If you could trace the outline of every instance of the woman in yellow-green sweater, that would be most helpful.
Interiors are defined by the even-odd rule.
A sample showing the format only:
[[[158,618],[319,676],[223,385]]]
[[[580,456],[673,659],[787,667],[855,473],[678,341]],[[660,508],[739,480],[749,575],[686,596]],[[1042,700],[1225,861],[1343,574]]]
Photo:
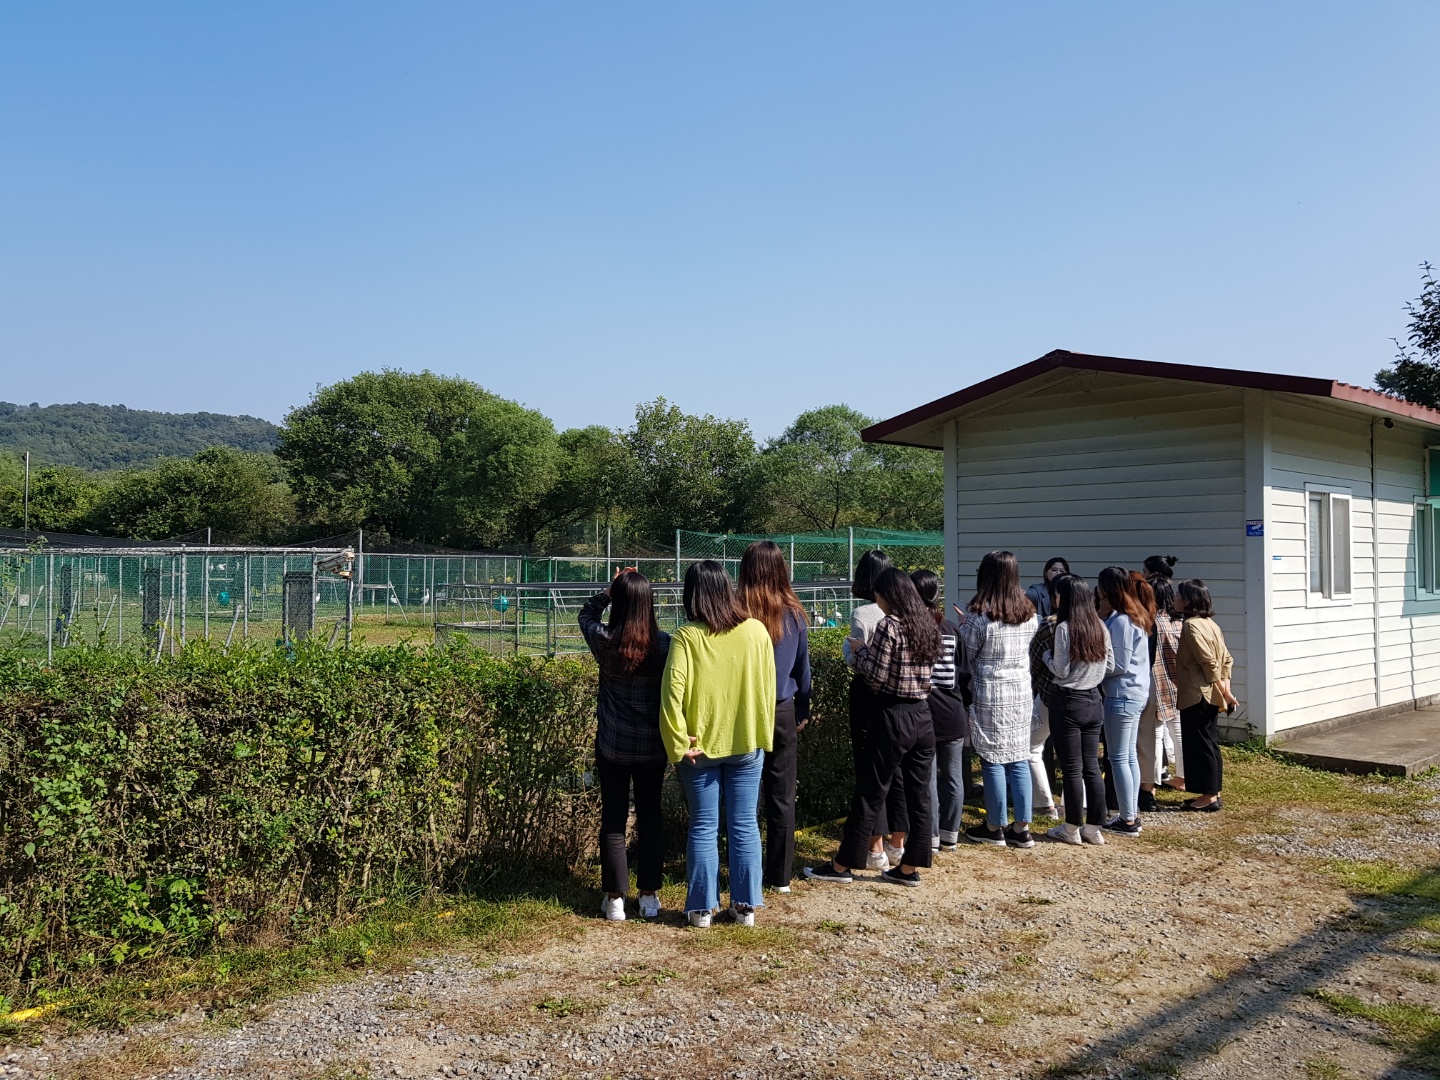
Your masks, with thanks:
[[[721,795],[726,805],[731,912],[737,923],[754,925],[754,909],[762,905],[762,855],[757,810],[764,755],[773,746],[776,672],[770,636],[761,622],[745,617],[722,565],[708,559],[691,565],[684,580],[683,601],[688,623],[673,634],[661,686],[661,735],[688,802],[690,820],[686,856],[688,888],[686,910],[691,925],[706,928],[719,904],[718,839]]]

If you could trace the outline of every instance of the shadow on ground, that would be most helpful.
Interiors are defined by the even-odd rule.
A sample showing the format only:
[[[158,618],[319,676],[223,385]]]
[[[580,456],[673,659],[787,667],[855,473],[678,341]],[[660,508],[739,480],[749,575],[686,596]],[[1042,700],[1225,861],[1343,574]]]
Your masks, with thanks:
[[[1301,998],[1320,998],[1347,1012],[1345,1001],[1326,987],[1367,956],[1388,955],[1414,960],[1425,955],[1414,947],[1414,933],[1440,912],[1440,867],[1433,867],[1387,889],[1385,896],[1351,893],[1357,910],[1332,919],[1293,944],[1255,959],[1215,986],[1114,1033],[1048,1070],[1049,1077],[1123,1076],[1140,1077],[1178,1075],[1181,1068],[1215,1054],[1268,1017],[1277,1016]],[[1385,1076],[1440,1075],[1440,1032],[1432,1022],[1428,1033],[1392,1031],[1387,1044],[1401,1051],[1401,1058]],[[1364,1017],[1364,1003],[1352,998],[1352,1015]],[[1440,953],[1430,952],[1428,958],[1440,969]]]

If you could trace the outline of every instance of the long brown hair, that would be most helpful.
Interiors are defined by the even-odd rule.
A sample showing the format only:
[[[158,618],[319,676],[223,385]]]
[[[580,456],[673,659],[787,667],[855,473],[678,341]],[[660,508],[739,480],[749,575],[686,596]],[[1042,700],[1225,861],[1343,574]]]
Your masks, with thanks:
[[[898,568],[890,567],[877,576],[874,585],[876,594],[884,599],[889,609],[889,617],[896,619],[903,628],[904,636],[914,660],[922,664],[932,664],[939,658],[941,651],[941,639],[938,627],[908,575]]]
[[[788,569],[780,547],[771,540],[759,540],[748,545],[741,559],[738,576],[738,601],[748,615],[764,624],[773,643],[779,643],[783,635],[786,611],[804,619],[804,610],[790,583]]]
[[[1053,581],[1054,590],[1058,597],[1057,624],[1064,624],[1068,627],[1070,660],[1096,662],[1105,660],[1108,632],[1099,618],[1093,593],[1087,582],[1077,575],[1064,574]]]
[[[1102,570],[1098,578],[1098,593],[1107,600],[1113,610],[1128,617],[1132,623],[1148,634],[1153,628],[1154,620],[1140,600],[1129,572],[1125,567],[1111,566]]]
[[[1130,574],[1131,582],[1131,588],[1137,600],[1146,613],[1149,623],[1148,633],[1154,627],[1158,608],[1158,600],[1155,592],[1146,576],[1139,571],[1132,570]]]
[[[687,619],[705,624],[713,634],[723,634],[733,629],[746,619],[745,613],[736,601],[731,583],[722,565],[715,560],[702,560],[691,565],[686,572],[682,593],[682,600]]]
[[[610,587],[610,646],[621,674],[631,674],[645,660],[660,633],[654,610],[652,589],[649,580],[637,571],[625,570],[613,580]]]
[[[968,609],[971,614],[981,614],[1009,625],[1019,625],[1036,614],[1035,607],[1020,586],[1018,562],[1015,555],[1008,551],[990,551],[982,559],[977,572],[976,594],[969,602]]]

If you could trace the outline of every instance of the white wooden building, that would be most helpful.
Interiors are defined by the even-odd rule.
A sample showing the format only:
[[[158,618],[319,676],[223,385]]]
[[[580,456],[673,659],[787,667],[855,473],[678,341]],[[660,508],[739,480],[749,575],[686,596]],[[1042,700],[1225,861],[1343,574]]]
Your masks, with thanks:
[[[1318,722],[1385,715],[1440,701],[1440,448],[1440,413],[1372,390],[1321,379],[1057,352],[873,426],[864,439],[941,449],[945,454],[946,595],[964,599],[973,593],[975,566],[988,549],[1010,549],[1020,558],[1025,584],[1039,580],[1045,559],[1060,554],[1093,583],[1098,570],[1112,564],[1138,569],[1149,554],[1177,555],[1176,579],[1196,577],[1208,583],[1235,662],[1234,689],[1241,703],[1228,736],[1275,735]]]

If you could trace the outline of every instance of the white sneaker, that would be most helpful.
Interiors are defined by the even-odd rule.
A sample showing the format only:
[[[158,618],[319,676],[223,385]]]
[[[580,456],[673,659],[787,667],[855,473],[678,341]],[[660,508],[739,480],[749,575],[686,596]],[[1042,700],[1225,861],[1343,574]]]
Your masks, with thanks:
[[[729,911],[733,920],[737,925],[751,927],[755,926],[755,916],[753,907],[746,905],[731,904]]]
[[[687,915],[690,926],[696,928],[710,928],[712,920],[712,914],[708,911],[689,911]]]
[[[1088,824],[1081,827],[1081,842],[1096,845],[1103,845],[1107,843],[1100,826],[1098,826]]]
[[[1050,839],[1074,845],[1079,845],[1083,843],[1080,826],[1063,823],[1048,830],[1046,834]]]
[[[867,858],[866,869],[873,871],[883,871],[889,868],[889,861],[884,852],[875,852],[873,851],[868,853]]]
[[[660,915],[661,906],[657,894],[641,894],[638,900],[638,906],[641,917],[647,919],[655,919]]]
[[[942,830],[939,837],[939,842],[942,846],[947,845],[953,847],[958,845],[959,839],[959,832]]]
[[[774,891],[778,894],[790,894],[792,890],[790,885],[774,886]]]
[[[888,842],[883,842],[883,853],[888,863],[881,869],[890,869],[901,865],[904,849],[891,846]]]
[[[609,921],[626,921],[626,916],[623,897],[615,897],[603,896],[601,904],[601,911],[604,918]]]
[[[932,854],[940,852],[940,837],[937,835],[932,838],[931,846]]]

